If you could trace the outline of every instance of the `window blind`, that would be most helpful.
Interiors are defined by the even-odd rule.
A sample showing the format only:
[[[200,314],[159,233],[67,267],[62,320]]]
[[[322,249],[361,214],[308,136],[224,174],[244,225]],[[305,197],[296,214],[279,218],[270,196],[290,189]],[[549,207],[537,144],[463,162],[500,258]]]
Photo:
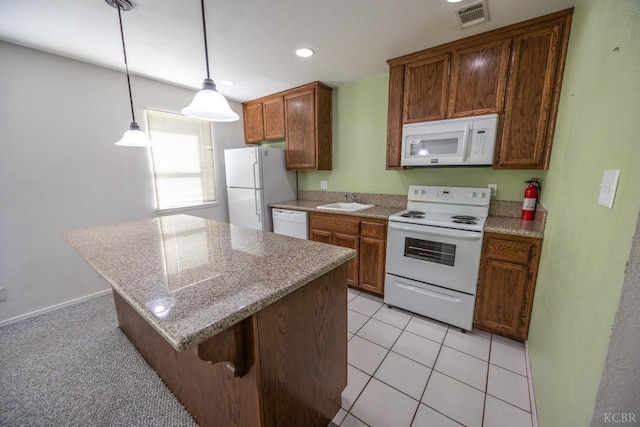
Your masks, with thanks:
[[[149,136],[152,142],[151,155],[152,159],[156,198],[156,209],[166,209],[192,206],[215,201],[215,185],[212,132],[210,122],[173,113],[151,110],[146,110],[146,116]]]

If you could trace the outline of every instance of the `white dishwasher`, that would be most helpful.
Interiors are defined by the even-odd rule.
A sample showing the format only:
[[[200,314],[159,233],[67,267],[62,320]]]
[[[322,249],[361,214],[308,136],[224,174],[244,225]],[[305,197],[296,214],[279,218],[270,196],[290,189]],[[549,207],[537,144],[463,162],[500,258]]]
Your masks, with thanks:
[[[302,239],[308,239],[307,220],[307,212],[303,211],[299,211],[279,209],[272,209],[273,227],[274,233],[285,235]]]

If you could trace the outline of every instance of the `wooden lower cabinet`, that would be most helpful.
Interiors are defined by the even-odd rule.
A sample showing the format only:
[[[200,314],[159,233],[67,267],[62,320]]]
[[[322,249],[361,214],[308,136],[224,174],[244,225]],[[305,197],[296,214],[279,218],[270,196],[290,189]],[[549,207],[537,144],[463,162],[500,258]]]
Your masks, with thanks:
[[[358,251],[358,256],[348,262],[347,269],[347,285],[375,294],[383,298],[384,292],[385,264],[386,260],[386,239],[387,221],[383,220],[334,214],[329,214],[309,212],[309,239],[352,249]]]
[[[523,341],[527,339],[542,242],[541,239],[492,233],[485,233],[484,235],[474,317],[474,326],[487,331],[513,339]]]

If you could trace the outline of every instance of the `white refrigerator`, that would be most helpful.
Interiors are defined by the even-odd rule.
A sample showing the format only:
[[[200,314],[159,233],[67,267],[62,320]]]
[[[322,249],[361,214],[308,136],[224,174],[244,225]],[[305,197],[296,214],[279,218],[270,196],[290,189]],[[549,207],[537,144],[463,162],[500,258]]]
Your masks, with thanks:
[[[224,149],[229,220],[230,224],[267,231],[272,231],[272,220],[268,206],[272,203],[295,200],[297,199],[297,184],[295,171],[286,171],[285,158],[285,151],[281,149],[256,147]]]

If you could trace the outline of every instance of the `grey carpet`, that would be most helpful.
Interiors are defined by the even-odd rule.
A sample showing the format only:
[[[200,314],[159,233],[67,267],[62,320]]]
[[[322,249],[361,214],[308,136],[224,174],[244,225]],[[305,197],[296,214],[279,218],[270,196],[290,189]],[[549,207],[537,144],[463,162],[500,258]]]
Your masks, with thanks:
[[[0,426],[172,426],[197,426],[192,418],[118,328],[112,296],[106,295],[0,328]]]

